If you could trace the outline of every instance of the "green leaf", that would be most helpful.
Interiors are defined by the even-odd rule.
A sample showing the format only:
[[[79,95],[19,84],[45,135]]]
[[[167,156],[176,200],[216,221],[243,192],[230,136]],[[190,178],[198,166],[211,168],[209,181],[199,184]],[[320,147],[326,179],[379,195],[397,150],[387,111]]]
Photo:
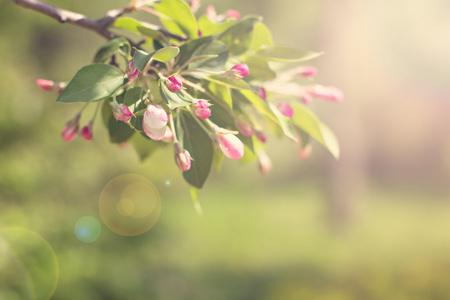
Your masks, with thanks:
[[[327,126],[320,122],[316,116],[304,106],[299,104],[291,104],[294,109],[294,115],[292,119],[295,125],[299,127],[318,141],[337,159],[340,153],[339,146],[336,136],[334,134]]]
[[[253,38],[253,30],[256,24],[261,21],[261,17],[257,17],[253,16],[242,20],[236,23],[219,36],[219,40],[223,42],[227,47],[229,51],[232,55],[240,55],[246,52],[250,48]]]
[[[230,109],[232,109],[233,105],[231,95],[228,87],[227,87],[223,85],[212,82],[208,82],[208,89],[214,96],[222,101],[227,104]]]
[[[222,70],[226,63],[228,59],[228,51],[226,46],[222,42],[218,41],[214,41],[195,52],[195,55],[217,55],[217,57],[209,59],[205,61],[195,63],[191,62],[190,68],[195,69],[202,69],[212,71],[218,71]]]
[[[180,54],[177,56],[176,65],[181,66],[188,62],[194,55],[195,52],[200,50],[203,47],[208,44],[212,42],[212,37],[202,37],[185,43],[181,46],[180,47]]]
[[[110,58],[124,46],[126,47],[124,48],[129,50],[125,53],[123,54],[128,54],[128,53],[131,48],[129,43],[125,38],[121,37],[120,37],[115,38],[110,40],[101,47],[97,52],[94,58],[94,63],[104,63]]]
[[[174,47],[170,46],[172,47],[165,47],[160,49],[153,54],[152,59],[162,62],[167,62],[174,58],[179,54],[180,50],[178,47]]]
[[[242,103],[249,102],[252,104],[265,115],[272,120],[281,127],[281,124],[279,119],[278,118],[270,108],[266,101],[265,101],[258,96],[252,91],[244,90],[234,90],[233,89],[232,94],[233,101],[244,102]]]
[[[181,110],[177,117],[176,132],[180,140],[182,147],[188,151],[193,159],[190,170],[183,172],[183,176],[188,183],[199,189],[202,187],[210,172],[213,161],[214,151],[213,143],[208,133],[202,128],[188,111]]]
[[[208,19],[209,18],[205,15],[204,15],[199,18],[198,23],[199,29],[201,32],[203,37],[204,36],[209,36],[217,34],[223,32],[233,25],[235,22],[235,20],[228,20],[222,23],[216,23]]]
[[[187,106],[192,104],[192,101],[185,96],[182,92],[171,92],[166,86],[162,80],[160,80],[159,83],[159,87],[161,95],[166,104],[168,105],[170,109],[174,109],[177,107],[183,106]]]
[[[135,67],[141,72],[143,72],[143,71],[152,57],[155,52],[154,52],[150,54],[144,51],[136,49],[133,58],[133,62]]]
[[[143,134],[135,134],[130,140],[137,153],[142,161],[149,157],[155,152],[159,149],[163,148],[167,146],[167,143],[166,143],[155,141],[145,137]]]
[[[62,102],[92,102],[101,100],[110,96],[125,83],[122,71],[110,65],[104,64],[91,64],[80,69],[59,96],[58,95],[57,101]]]
[[[143,35],[150,37],[155,40],[163,41],[167,41],[164,35],[159,31],[151,28],[152,26],[151,24],[147,24],[139,21],[132,18],[126,17],[122,17],[120,18],[119,18],[114,22],[112,26],[130,31],[136,34]]]
[[[249,90],[250,86],[244,81],[240,79],[231,79],[225,78],[219,75],[210,75],[212,76],[205,77],[206,80],[220,84],[234,89],[238,89]]]
[[[122,143],[128,140],[135,132],[134,130],[129,127],[126,123],[122,121],[118,121],[114,118],[112,114],[109,120],[108,129],[111,143]]]
[[[272,47],[273,45],[273,41],[272,36],[268,28],[262,23],[258,23],[255,27],[253,33],[253,38],[251,48],[252,51],[259,51],[261,48],[266,47]]]
[[[249,81],[257,79],[258,80],[264,81],[268,81],[272,80],[276,78],[276,73],[271,69],[266,60],[261,59],[252,57],[248,57],[246,61],[244,62],[248,65],[249,69],[249,74],[245,79]]]
[[[140,87],[135,87],[128,89],[126,92],[124,102],[125,105],[130,106],[134,104],[138,101],[142,99],[144,95],[144,90]]]
[[[206,60],[213,59],[211,58],[216,58],[220,55],[197,55],[199,56],[192,57],[189,62],[191,63],[195,63],[202,62]]]
[[[139,71],[143,72],[148,63],[151,59],[163,62],[167,62],[178,55],[179,51],[180,51],[178,47],[164,47],[152,53],[148,53],[144,51],[136,49],[133,59],[134,64]]]
[[[288,137],[295,141],[297,141],[294,128],[292,122],[290,118],[288,118],[281,113],[278,108],[273,105],[274,104],[269,103],[269,106],[278,119],[284,134]]]
[[[168,30],[173,33],[177,35],[186,35],[190,39],[195,39],[198,35],[198,25],[195,17],[187,3],[181,0],[161,0],[161,4],[154,6],[155,10],[161,13],[170,19],[160,18],[161,21]]]
[[[309,60],[317,57],[323,54],[321,53],[308,51],[297,48],[285,47],[280,47],[277,46],[273,47],[269,47],[262,49],[253,55],[251,56],[269,61],[282,62],[297,62]]]

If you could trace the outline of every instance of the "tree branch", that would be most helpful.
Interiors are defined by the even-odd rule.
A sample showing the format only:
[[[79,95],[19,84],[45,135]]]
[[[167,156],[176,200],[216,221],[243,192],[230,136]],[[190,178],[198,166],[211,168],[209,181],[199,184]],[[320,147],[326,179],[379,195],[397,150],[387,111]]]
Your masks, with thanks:
[[[107,29],[117,18],[136,9],[134,6],[128,6],[122,9],[118,9],[107,12],[106,16],[97,20],[91,19],[84,15],[63,9],[38,0],[11,0],[18,5],[41,13],[55,19],[61,23],[69,23],[95,32],[109,40],[116,36]],[[152,25],[154,30],[158,30],[167,37],[173,38],[181,41],[185,40],[184,38],[170,33],[156,26]]]

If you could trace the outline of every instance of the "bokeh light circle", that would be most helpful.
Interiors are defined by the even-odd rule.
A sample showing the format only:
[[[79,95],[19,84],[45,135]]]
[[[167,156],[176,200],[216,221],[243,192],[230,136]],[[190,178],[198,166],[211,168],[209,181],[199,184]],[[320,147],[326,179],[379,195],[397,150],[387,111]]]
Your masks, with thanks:
[[[99,209],[101,217],[106,226],[119,235],[130,236],[136,236],[144,233],[151,229],[156,223],[160,215],[161,209],[161,199],[158,191],[151,181],[144,177],[136,174],[124,174],[114,178],[105,185],[100,195],[99,202]]]
[[[97,240],[99,237],[101,233],[101,227],[99,222],[96,218],[89,216],[84,216],[77,220],[75,224],[74,232],[77,238],[81,241],[85,243],[91,243]]]
[[[46,240],[36,233],[23,228],[6,228],[0,230],[0,299],[6,299],[10,300],[21,299],[45,300],[51,298],[56,288],[59,276],[59,268],[56,256],[52,248]]]

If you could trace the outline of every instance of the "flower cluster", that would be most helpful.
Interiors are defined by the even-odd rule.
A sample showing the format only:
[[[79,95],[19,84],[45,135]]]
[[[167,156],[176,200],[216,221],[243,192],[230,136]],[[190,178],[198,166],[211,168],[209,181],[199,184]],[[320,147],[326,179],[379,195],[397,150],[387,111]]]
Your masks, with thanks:
[[[132,8],[156,14],[168,31],[157,31],[145,23],[127,17],[119,18],[112,26],[137,34],[132,28],[141,28],[142,36],[146,41],[151,36],[152,42],[132,43],[126,33],[111,40],[99,50],[94,59],[95,63],[82,68],[67,85],[38,78],[37,82],[41,89],[59,91],[58,102],[98,102],[94,117],[81,129],[80,136],[87,141],[93,140],[93,127],[95,115],[100,111],[112,142],[122,145],[136,134],[140,144],[147,143],[149,154],[161,143],[172,143],[175,163],[189,184],[197,188],[202,187],[213,165],[221,162],[223,156],[233,160],[238,160],[244,157],[257,160],[260,172],[265,175],[271,170],[272,164],[265,148],[269,133],[288,138],[298,145],[298,154],[303,160],[311,154],[311,138],[315,139],[324,146],[335,156],[339,155],[337,142],[332,133],[306,106],[315,98],[338,102],[343,100],[343,93],[337,88],[312,83],[317,74],[317,69],[312,66],[288,66],[293,62],[301,62],[321,55],[295,48],[274,46],[268,29],[257,16],[241,16],[238,11],[231,10],[218,14],[213,6],[208,6],[205,14],[197,19],[194,13],[199,11],[199,0],[191,0],[188,5],[184,0],[161,0]],[[79,125],[82,110],[65,125],[62,135],[64,141],[72,141],[78,135]],[[81,100],[78,91],[83,91]]]

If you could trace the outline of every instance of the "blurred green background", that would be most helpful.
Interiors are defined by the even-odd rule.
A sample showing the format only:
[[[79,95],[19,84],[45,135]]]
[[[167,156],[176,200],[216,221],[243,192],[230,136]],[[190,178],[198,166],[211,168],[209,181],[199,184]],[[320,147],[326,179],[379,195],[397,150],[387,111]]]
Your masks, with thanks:
[[[274,166],[271,174],[260,176],[255,162],[247,164],[227,160],[220,173],[214,172],[199,196],[205,214],[198,216],[194,209],[187,185],[173,162],[171,149],[167,147],[142,164],[132,147],[121,148],[110,143],[99,119],[94,127],[94,142],[88,143],[80,138],[65,144],[60,136],[63,126],[74,114],[77,106],[54,102],[56,95],[42,91],[34,84],[37,77],[67,82],[80,67],[91,62],[96,50],[105,41],[93,33],[71,25],[62,25],[43,15],[17,6],[11,1],[0,1],[0,238],[0,300],[28,299],[34,285],[36,295],[44,295],[59,278],[52,299],[314,299],[326,300],[381,299],[450,299],[450,133],[449,129],[450,93],[450,3],[445,0],[416,1],[406,0],[391,1],[347,0],[221,1],[203,2],[202,12],[208,4],[215,4],[218,13],[233,7],[243,14],[260,14],[272,31],[276,43],[325,52],[324,56],[310,62],[319,68],[317,82],[342,88],[346,98],[342,104],[316,102],[311,105],[323,121],[331,126],[341,142],[341,159],[337,162],[316,142],[310,160],[301,162],[294,145],[270,135],[268,151]],[[113,177],[127,173],[140,174],[151,180],[159,191],[162,208],[159,220],[151,230],[141,236],[127,237],[114,234],[101,220],[98,207],[101,190]],[[98,19],[107,11],[128,3],[120,0],[74,1],[48,2]],[[92,216],[100,222],[101,234],[93,243],[82,243],[74,233],[75,224],[84,216]],[[80,123],[87,123],[93,111],[90,107]],[[27,231],[11,230],[5,228],[23,228]]]

